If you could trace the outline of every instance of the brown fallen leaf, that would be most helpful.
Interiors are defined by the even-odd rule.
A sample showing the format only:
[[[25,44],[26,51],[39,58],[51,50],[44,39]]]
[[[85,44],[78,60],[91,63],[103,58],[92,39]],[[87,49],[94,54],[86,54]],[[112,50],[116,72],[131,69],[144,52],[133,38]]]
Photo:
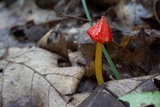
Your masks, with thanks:
[[[121,74],[123,78],[129,78],[135,76],[134,74],[135,70],[136,69],[134,69],[130,66],[131,62],[131,58],[133,55],[133,53],[128,50],[124,47],[122,47],[118,44],[114,42],[109,43],[106,47],[108,52],[110,56],[117,68],[120,73]]]
[[[60,36],[59,34],[57,38],[55,34],[53,31],[54,30],[51,30],[47,32],[41,39],[41,40],[38,41],[38,45],[41,47],[46,49],[52,52],[58,53],[58,54],[63,56],[64,58],[68,60],[68,54],[66,42],[65,35],[61,33]]]
[[[152,31],[152,33],[145,30],[150,30],[147,28],[139,28],[141,29],[137,29],[136,33],[132,36],[124,36],[120,44],[120,45],[116,43],[112,42],[106,46],[109,53],[115,64],[117,64],[117,68],[119,72],[125,74],[123,75],[129,74],[133,76],[140,76],[148,74],[155,72],[158,72],[159,68],[157,67],[159,63],[158,53],[159,53],[158,48],[155,48],[159,46],[159,42],[158,42],[160,37],[158,36],[158,32],[154,31]]]
[[[79,49],[87,60],[91,60],[94,59],[95,55],[96,45],[94,44],[88,43],[84,43],[86,44],[81,44]]]
[[[151,49],[150,51],[150,46],[147,45],[145,37],[146,38],[147,36],[143,28],[142,28],[138,34],[134,36],[133,36],[132,40],[133,42],[133,46],[134,44],[135,48],[133,52],[134,56],[133,54],[132,61],[133,65],[139,67],[142,71],[143,72],[147,73],[148,75],[151,69],[151,66],[155,63],[150,61],[152,60],[150,59],[155,59],[156,61],[156,58],[153,52],[152,51]]]
[[[141,28],[139,31],[138,29],[139,33],[135,34],[132,39],[130,44],[135,48],[133,48],[133,52],[134,56],[132,58],[132,63],[140,69],[142,70],[140,71],[147,73],[147,74],[151,72],[155,67],[153,66],[156,66],[158,64],[158,60],[156,54],[152,48],[152,45],[157,41],[159,37],[157,37],[147,34],[147,32],[145,32],[144,28]]]

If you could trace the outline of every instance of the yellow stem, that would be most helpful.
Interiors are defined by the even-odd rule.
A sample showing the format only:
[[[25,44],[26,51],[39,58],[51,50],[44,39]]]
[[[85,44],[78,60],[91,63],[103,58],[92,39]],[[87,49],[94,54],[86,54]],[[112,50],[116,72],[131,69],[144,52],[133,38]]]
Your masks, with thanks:
[[[97,42],[96,45],[96,49],[95,62],[95,71],[98,84],[100,85],[104,84],[104,81],[102,73],[102,44],[101,44]]]

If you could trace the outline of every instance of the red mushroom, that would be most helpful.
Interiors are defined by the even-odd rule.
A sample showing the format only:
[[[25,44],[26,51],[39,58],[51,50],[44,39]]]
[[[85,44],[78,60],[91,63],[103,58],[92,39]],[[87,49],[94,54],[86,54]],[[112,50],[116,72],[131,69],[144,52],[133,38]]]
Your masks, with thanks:
[[[94,25],[87,30],[87,32],[90,37],[93,41],[98,42],[102,44],[104,44],[106,41],[107,43],[110,42],[112,39],[112,34],[107,22],[104,16],[102,16],[100,20]]]

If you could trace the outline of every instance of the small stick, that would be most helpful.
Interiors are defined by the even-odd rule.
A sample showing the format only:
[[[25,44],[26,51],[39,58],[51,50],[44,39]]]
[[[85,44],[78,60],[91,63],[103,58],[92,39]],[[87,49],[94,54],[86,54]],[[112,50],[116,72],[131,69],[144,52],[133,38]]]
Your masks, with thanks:
[[[96,21],[86,19],[84,18],[79,17],[70,15],[65,14],[65,13],[60,12],[59,11],[58,16],[62,17],[66,17],[73,18],[85,21],[90,22],[94,22]]]

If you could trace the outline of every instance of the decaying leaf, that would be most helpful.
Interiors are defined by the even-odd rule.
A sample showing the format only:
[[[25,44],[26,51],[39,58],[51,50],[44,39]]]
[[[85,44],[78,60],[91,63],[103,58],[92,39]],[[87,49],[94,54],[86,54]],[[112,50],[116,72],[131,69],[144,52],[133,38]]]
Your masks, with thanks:
[[[47,32],[46,35],[43,36],[41,40],[38,41],[38,45],[41,47],[46,49],[52,52],[53,52],[57,53],[61,55],[65,58],[68,59],[68,54],[66,42],[65,35],[61,33],[62,34],[58,35],[58,38],[53,31],[54,30],[51,30]]]
[[[65,95],[75,93],[76,89],[81,78],[84,74],[84,70],[81,68],[76,66],[59,68],[58,65],[57,60],[61,58],[59,55],[50,52],[39,48],[33,47],[31,48],[22,48],[24,49],[16,48],[10,48],[8,53],[8,57],[2,60],[0,60],[0,67],[2,72],[0,74],[0,85],[1,97],[0,101],[2,101],[1,106],[5,107],[18,106],[22,107],[35,106],[45,107],[49,106],[54,107],[74,107],[74,105],[68,104],[68,101]],[[0,52],[1,56],[5,51],[6,50],[1,50]]]
[[[113,42],[107,45],[107,49],[111,57],[114,61],[115,63],[119,65],[118,67],[117,65],[118,70],[123,74],[125,74],[124,77],[127,77],[126,74],[128,74],[131,76],[137,76],[149,74],[158,71],[157,65],[159,64],[159,59],[156,52],[158,52],[158,49],[152,49],[152,47],[155,43],[157,47],[158,45],[159,47],[159,42],[158,42],[160,37],[155,34],[155,35],[147,33],[147,31],[142,28],[141,28],[132,36],[124,36],[124,37],[121,42],[120,45],[116,43]],[[126,73],[123,73],[124,72]]]
[[[135,69],[130,66],[131,58],[132,55],[133,57],[133,53],[132,53],[128,50],[123,47],[122,47],[118,44],[114,42],[111,42],[111,43],[107,45],[107,51],[108,51],[110,56],[114,62],[117,66],[118,71],[120,72],[123,78],[126,78],[133,77],[136,70],[136,67]]]
[[[156,62],[156,57],[154,53],[153,54],[153,50],[150,49],[150,46],[151,44],[148,45],[146,42],[147,35],[144,30],[143,27],[140,31],[140,33],[139,33],[133,37],[132,42],[135,47],[134,51],[133,52],[134,55],[132,59],[132,63],[143,71],[147,73],[148,74],[150,72],[151,68],[151,66],[155,64]]]

